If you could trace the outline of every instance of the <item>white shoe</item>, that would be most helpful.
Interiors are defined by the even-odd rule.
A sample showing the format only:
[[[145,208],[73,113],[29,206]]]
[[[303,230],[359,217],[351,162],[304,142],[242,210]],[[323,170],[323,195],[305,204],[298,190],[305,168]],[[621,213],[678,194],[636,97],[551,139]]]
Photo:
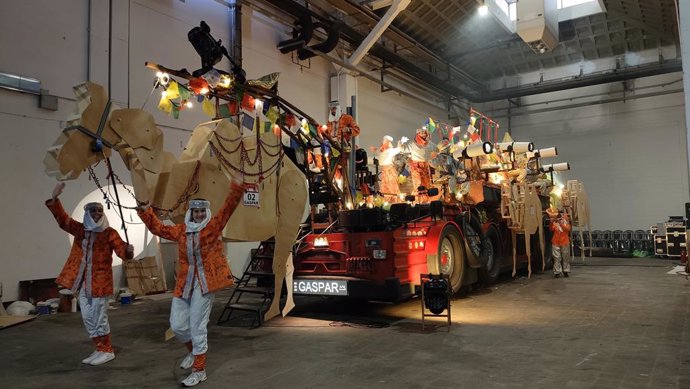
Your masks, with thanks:
[[[101,365],[110,361],[114,359],[115,357],[114,353],[110,352],[98,352],[96,356],[89,363],[93,366]]]
[[[183,369],[187,369],[191,368],[194,362],[194,355],[190,352],[184,357],[179,366]]]
[[[98,351],[94,351],[86,358],[82,360],[82,363],[85,364],[90,364],[92,360],[96,357],[99,352]]]
[[[204,369],[200,371],[195,371],[190,374],[186,379],[181,382],[182,385],[186,387],[190,387],[195,386],[201,382],[206,381],[207,377]]]

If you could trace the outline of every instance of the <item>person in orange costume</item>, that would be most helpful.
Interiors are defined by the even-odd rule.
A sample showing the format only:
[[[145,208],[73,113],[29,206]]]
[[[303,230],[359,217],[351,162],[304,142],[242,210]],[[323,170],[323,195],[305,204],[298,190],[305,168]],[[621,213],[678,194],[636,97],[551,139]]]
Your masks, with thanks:
[[[191,200],[185,216],[185,223],[172,226],[162,224],[147,203],[140,205],[138,212],[141,219],[152,233],[165,239],[178,242],[178,267],[170,317],[170,325],[177,338],[187,346],[189,352],[179,366],[185,369],[192,367],[192,373],[180,383],[185,386],[194,386],[206,379],[205,365],[207,348],[207,328],[215,291],[233,284],[232,276],[223,250],[222,233],[224,228],[240,201],[245,188],[232,181],[228,196],[216,215],[211,217],[210,203],[202,199]]]
[[[569,237],[571,229],[571,225],[566,214],[551,208],[547,212],[550,217],[550,230],[553,231],[552,244],[553,267],[554,277],[559,279],[561,272],[565,278],[569,277],[570,269],[570,255],[569,251],[570,241]]]
[[[350,148],[344,150],[349,152],[351,150],[351,146],[350,142],[352,138],[358,136],[360,132],[360,128],[351,115],[343,113],[341,113],[339,103],[338,101],[334,101],[329,104],[329,117],[326,131],[331,137],[342,145],[345,144],[345,146]]]
[[[431,177],[429,161],[436,157],[436,145],[429,140],[430,135],[426,127],[417,129],[414,140],[410,140],[402,145],[402,152],[410,153],[410,158],[408,164],[413,185],[413,189],[423,185],[426,189],[431,188]]]
[[[394,158],[401,150],[400,145],[406,142],[408,138],[402,137],[398,144],[398,147],[393,147],[393,139],[390,135],[385,135],[379,148],[372,147],[371,150],[377,153],[377,157],[379,164],[380,171],[379,188],[379,192],[383,194],[386,200],[386,201],[393,202],[397,201],[397,196],[399,193],[398,172],[394,163]]]
[[[83,223],[77,222],[66,213],[58,197],[65,187],[65,183],[58,183],[53,190],[52,198],[45,202],[61,229],[73,235],[74,239],[68,259],[56,280],[57,284],[72,290],[74,296],[78,294],[82,318],[86,329],[96,346],[96,350],[81,362],[85,364],[100,365],[113,360],[115,356],[111,341],[110,330],[107,314],[109,298],[113,293],[112,256],[114,250],[119,257],[129,260],[133,258],[133,246],[124,242],[113,228],[109,227],[107,218],[103,212],[103,205],[99,203],[89,203],[85,205]]]

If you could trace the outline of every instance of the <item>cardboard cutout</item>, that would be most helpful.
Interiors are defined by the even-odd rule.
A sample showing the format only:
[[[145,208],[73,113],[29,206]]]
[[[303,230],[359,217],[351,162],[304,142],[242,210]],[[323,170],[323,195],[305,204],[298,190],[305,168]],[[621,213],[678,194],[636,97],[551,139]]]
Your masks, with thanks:
[[[273,261],[273,271],[275,275],[275,296],[265,316],[266,321],[280,313],[279,305],[283,282],[287,282],[288,298],[281,313],[285,316],[294,306],[292,299],[292,276],[294,269],[290,253],[298,233],[301,222],[306,218],[308,205],[308,187],[306,178],[289,158],[283,158],[281,140],[272,132],[263,133],[258,139],[253,132],[244,137],[236,125],[227,119],[200,124],[194,131],[178,162],[172,154],[163,151],[163,136],[149,113],[138,109],[117,110],[113,108],[109,112],[102,133],[102,138],[117,149],[131,173],[135,194],[139,201],[152,201],[155,207],[171,210],[170,217],[179,222],[185,211],[187,201],[194,196],[210,200],[213,214],[227,195],[229,179],[234,176],[246,183],[254,184],[259,198],[258,205],[240,204],[224,229],[223,239],[241,241],[262,241],[274,237],[276,242]],[[111,149],[104,146],[103,152],[91,152],[91,146],[107,102],[107,95],[102,87],[92,83],[85,83],[74,88],[78,99],[77,105],[82,115],[76,121],[94,136],[73,129],[63,133],[48,151],[44,160],[46,173],[60,180],[77,178],[81,171],[110,155]]]

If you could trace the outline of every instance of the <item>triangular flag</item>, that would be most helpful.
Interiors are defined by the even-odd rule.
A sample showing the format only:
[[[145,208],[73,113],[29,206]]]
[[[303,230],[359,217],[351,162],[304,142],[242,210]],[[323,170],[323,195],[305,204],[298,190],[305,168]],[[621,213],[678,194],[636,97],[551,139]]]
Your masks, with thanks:
[[[210,99],[208,99],[204,98],[202,104],[202,109],[204,113],[208,116],[212,118],[216,117],[216,111],[214,102]]]

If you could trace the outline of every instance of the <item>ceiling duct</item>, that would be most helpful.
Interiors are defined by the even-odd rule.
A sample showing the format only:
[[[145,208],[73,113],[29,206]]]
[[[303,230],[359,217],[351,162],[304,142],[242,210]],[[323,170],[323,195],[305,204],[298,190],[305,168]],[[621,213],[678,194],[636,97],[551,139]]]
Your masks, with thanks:
[[[301,61],[312,57],[316,55],[313,51],[314,50],[324,53],[329,53],[337,47],[339,40],[341,31],[344,24],[339,21],[335,21],[327,27],[323,23],[317,22],[315,27],[325,29],[327,33],[327,40],[309,47],[312,49],[311,51],[301,47],[298,51],[298,57]]]
[[[517,2],[517,33],[532,49],[535,53],[540,54],[552,51],[558,44],[558,35],[559,37],[558,25],[557,0],[523,0]]]
[[[312,39],[314,27],[311,16],[306,12],[298,12],[298,19],[295,23],[295,26],[293,30],[293,38],[279,42],[277,46],[281,53],[286,54],[297,49],[303,48]]]

